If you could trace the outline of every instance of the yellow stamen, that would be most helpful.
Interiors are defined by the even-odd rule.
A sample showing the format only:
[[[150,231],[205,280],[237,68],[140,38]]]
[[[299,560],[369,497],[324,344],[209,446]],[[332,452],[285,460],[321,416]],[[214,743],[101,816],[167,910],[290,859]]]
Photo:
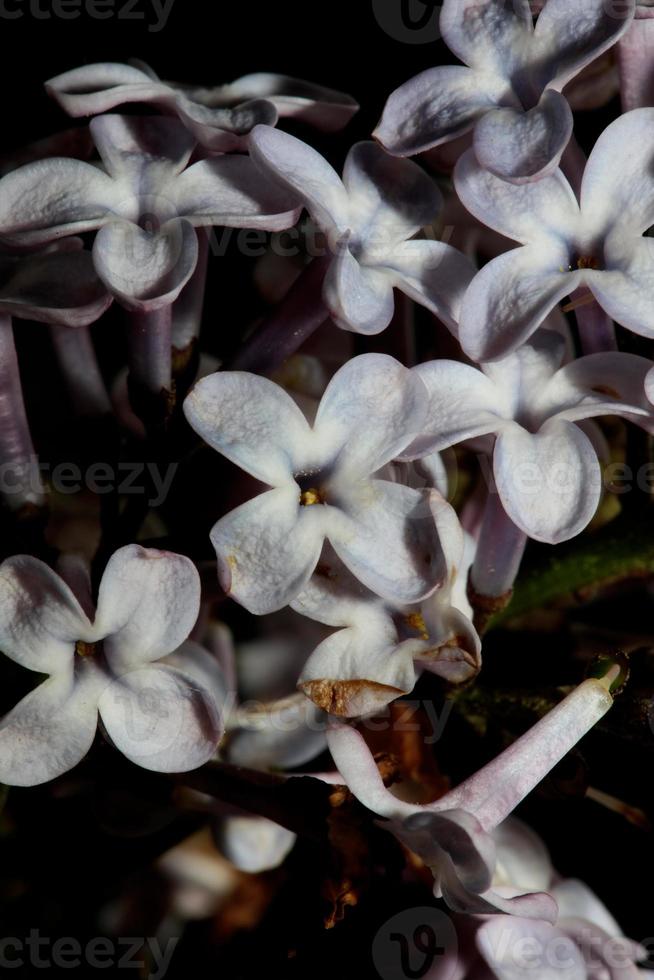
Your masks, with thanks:
[[[429,641],[429,635],[423,615],[419,611],[405,615],[405,621],[409,627],[417,632],[424,641]]]
[[[563,312],[566,313],[573,311],[594,301],[594,295],[590,292],[585,294],[572,301],[562,308]]]
[[[84,641],[77,641],[75,645],[75,654],[81,657],[91,657],[95,652],[95,643],[88,643]]]
[[[323,503],[323,498],[321,493],[318,489],[310,488],[300,494],[300,502],[301,506],[311,506]]]

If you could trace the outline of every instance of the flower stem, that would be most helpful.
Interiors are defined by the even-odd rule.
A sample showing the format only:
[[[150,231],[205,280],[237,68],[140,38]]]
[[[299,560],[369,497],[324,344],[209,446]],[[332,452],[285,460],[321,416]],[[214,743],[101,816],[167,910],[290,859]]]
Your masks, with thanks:
[[[654,8],[638,7],[638,14],[627,32],[618,43],[618,57],[622,106],[624,112],[637,108],[654,105],[654,61],[651,54],[654,49]]]
[[[204,305],[210,238],[208,229],[198,228],[197,232],[198,238],[198,259],[194,273],[173,305],[172,320],[173,375],[176,377],[185,373],[190,363],[193,359],[201,326]]]
[[[131,312],[128,333],[129,392],[132,409],[148,429],[165,427],[171,415],[174,404],[174,386],[172,380],[172,305],[148,312]]]
[[[314,258],[300,275],[285,297],[245,343],[232,360],[224,366],[229,369],[251,371],[263,374],[270,374],[299,349],[302,345],[330,315],[321,296],[322,285],[332,257]]]
[[[594,298],[590,298],[588,302],[579,302],[574,308],[582,350],[584,354],[590,354],[608,351],[614,351],[618,350],[614,323],[611,318],[607,315]],[[571,301],[576,302],[574,295]]]
[[[14,512],[44,507],[44,490],[27,418],[13,333],[11,316],[2,314],[0,318],[0,455],[7,475],[11,474],[10,482],[5,475],[1,492],[9,508]]]
[[[89,327],[72,327],[52,324],[50,328],[51,338],[60,369],[66,383],[73,406],[77,414],[88,417],[101,417],[111,414],[111,403],[98,364],[90,333]]]
[[[484,629],[491,615],[500,611],[510,602],[514,583],[518,573],[528,538],[511,520],[504,509],[499,495],[493,486],[488,493],[480,529],[475,559],[470,572],[469,587],[469,597],[476,613],[475,620],[478,629]]]

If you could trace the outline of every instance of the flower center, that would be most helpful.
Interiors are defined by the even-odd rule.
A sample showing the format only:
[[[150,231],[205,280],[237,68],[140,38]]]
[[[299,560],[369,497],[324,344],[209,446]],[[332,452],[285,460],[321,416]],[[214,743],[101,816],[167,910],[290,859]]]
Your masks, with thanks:
[[[85,658],[90,658],[95,656],[97,645],[96,643],[89,643],[80,640],[75,643],[75,654],[80,657]]]
[[[300,496],[300,502],[301,506],[312,506],[318,504],[324,504],[325,502],[324,495],[322,491],[316,488],[310,488],[304,491],[301,491]]]

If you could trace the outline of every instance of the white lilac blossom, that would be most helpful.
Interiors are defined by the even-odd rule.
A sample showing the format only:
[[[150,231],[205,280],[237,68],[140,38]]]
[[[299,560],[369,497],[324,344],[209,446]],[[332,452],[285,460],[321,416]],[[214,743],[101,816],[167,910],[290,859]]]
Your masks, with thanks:
[[[32,786],[51,780],[75,767],[90,750],[99,720],[115,747],[136,764],[155,771],[181,772],[203,765],[213,754],[222,733],[221,708],[222,693],[214,684],[211,664],[203,662],[201,649],[187,639],[199,612],[200,584],[194,565],[184,556],[130,545],[113,553],[100,583],[96,609],[93,604],[87,570],[75,559],[64,560],[60,576],[40,560],[22,554],[8,559],[0,567],[0,650],[19,665],[49,677],[33,689],[0,721],[0,781],[8,785]]]
[[[307,586],[292,603],[292,609],[337,629],[312,652],[300,675],[298,685],[305,694],[328,712],[345,717],[369,714],[384,708],[390,701],[413,690],[419,674],[425,669],[455,684],[470,680],[481,668],[481,642],[469,618],[469,608],[463,597],[454,595],[459,577],[465,584],[464,535],[455,512],[445,501],[436,498],[433,508],[447,572],[440,588],[420,604],[409,605],[384,601],[360,583],[326,546],[317,569]]]
[[[417,804],[402,800],[385,787],[373,756],[360,733],[344,723],[328,731],[328,744],[336,766],[344,782],[362,804],[386,821],[383,826],[423,860],[435,876],[434,893],[456,911],[478,914],[502,912],[554,922],[557,916],[556,901],[539,886],[532,892],[529,888],[507,893],[492,886],[497,867],[497,850],[492,833],[513,811],[524,798],[604,715],[613,704],[609,689],[614,677],[610,672],[603,680],[591,679],[585,681],[506,750],[476,773],[433,803]]]
[[[478,920],[474,935],[474,941],[478,956],[499,980],[511,980],[525,970],[524,952],[529,949],[529,969],[545,980],[559,980],[563,977],[609,976],[626,980],[636,980],[638,973],[634,963],[646,958],[646,950],[625,936],[611,913],[585,883],[576,879],[562,878],[555,873],[544,843],[531,829],[514,818],[509,818],[493,832],[498,857],[494,885],[506,892],[538,888],[548,892],[556,902],[559,914],[554,924],[537,920],[499,915]],[[476,975],[480,965],[476,958],[474,963],[463,966],[463,976]]]
[[[587,0],[574,4],[566,0],[547,0],[534,26],[529,0],[443,0],[439,30],[450,49],[464,62],[464,66],[448,65],[429,69],[404,84],[390,96],[375,135],[389,152],[404,156],[420,153],[474,129],[474,151],[481,167],[515,183],[538,180],[557,166],[573,132],[573,115],[562,89],[586,66],[613,45],[627,30],[634,16],[634,0],[607,4],[606,0]]]
[[[275,180],[304,205],[315,223],[325,235],[328,263],[322,294],[327,314],[342,328],[365,334],[378,334],[390,324],[395,308],[393,291],[395,287],[437,315],[452,331],[456,326],[461,298],[475,271],[469,259],[444,242],[414,238],[421,229],[435,220],[442,206],[442,197],[433,180],[413,162],[394,159],[372,142],[356,143],[346,159],[342,180],[328,162],[313,148],[286,133],[264,126],[255,127],[250,138],[250,156],[264,173]]]
[[[246,157],[225,155],[188,165],[196,143],[176,119],[111,115],[94,119],[89,125],[102,162],[101,166],[74,159],[51,158],[33,162],[9,173],[0,182],[0,238],[20,246],[46,243],[69,235],[98,229],[92,252],[96,271],[109,290],[128,309],[147,312],[171,305],[193,273],[198,259],[198,227],[219,225],[277,230],[291,226],[298,215],[297,202],[262,180],[259,171]]]
[[[455,185],[462,202],[480,221],[522,245],[493,259],[476,275],[461,305],[459,338],[464,349],[475,361],[497,359],[525,342],[563,297],[576,293],[576,306],[594,298],[609,316],[630,330],[645,337],[654,337],[654,240],[642,236],[654,222],[654,109],[643,108],[627,113],[606,128],[592,150],[583,177],[579,202],[563,173],[559,169],[537,182],[522,186],[511,185],[482,169],[471,150],[461,158],[455,171]]]
[[[151,104],[177,116],[203,147],[211,152],[230,152],[246,150],[248,134],[256,124],[275,125],[279,117],[291,117],[311,124],[324,131],[331,132],[342,128],[358,110],[358,104],[348,95],[319,85],[275,73],[257,73],[245,76],[229,84],[211,87],[202,87],[162,81],[148,65],[140,62],[127,65],[118,63],[101,63],[83,66],[58,75],[46,82],[46,90],[68,114],[75,117],[95,115],[128,103]]]
[[[564,364],[565,340],[558,334],[542,328],[532,340],[507,357],[478,367],[445,359],[427,362],[414,368],[430,393],[429,421],[423,434],[401,455],[416,458],[471,439],[492,435],[496,437],[491,446],[494,488],[510,520],[530,538],[555,544],[575,536],[590,522],[597,508],[602,490],[602,477],[596,447],[578,423],[601,415],[620,415],[649,427],[653,412],[645,394],[645,380],[653,364],[649,360],[629,353],[609,352],[588,355]]]
[[[444,565],[432,509],[433,494],[374,478],[374,474],[405,449],[425,425],[428,395],[419,377],[388,355],[370,354],[353,358],[336,373],[322,398],[312,427],[289,394],[271,381],[245,372],[220,372],[197,383],[183,405],[190,426],[210,445],[271,489],[247,502],[219,520],[211,532],[222,588],[250,611],[259,614],[275,611],[292,601],[307,584],[318,563],[324,540],[328,539],[343,562],[360,581],[382,597],[408,603],[418,601],[432,593],[444,576]]]

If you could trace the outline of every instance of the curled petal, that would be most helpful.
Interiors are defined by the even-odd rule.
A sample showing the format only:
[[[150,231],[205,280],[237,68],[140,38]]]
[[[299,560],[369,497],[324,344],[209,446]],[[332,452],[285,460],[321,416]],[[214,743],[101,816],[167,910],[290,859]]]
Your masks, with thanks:
[[[547,891],[551,885],[554,873],[549,853],[542,840],[531,828],[515,817],[509,817],[492,832],[496,844],[497,862],[494,879],[497,885],[509,886],[532,891]]]
[[[71,70],[49,79],[45,84],[46,90],[68,114],[74,117],[93,115],[104,112],[119,105],[131,102],[153,102],[165,97],[167,87],[155,80],[139,68],[119,63],[98,63]]]
[[[410,156],[430,149],[467,132],[484,113],[502,104],[511,104],[514,100],[508,83],[500,75],[476,71],[460,66],[442,66],[424,71],[398,88],[388,99],[382,117],[374,135],[387,150],[397,156]]]
[[[200,767],[213,756],[223,730],[219,712],[213,696],[200,685],[197,680],[173,667],[157,664],[125,672],[108,686],[100,698],[98,706],[102,722],[115,747],[136,764],[156,772],[183,772]]]
[[[651,416],[652,407],[648,402],[645,391],[645,382],[652,365],[651,360],[631,354],[620,352],[607,352],[589,355],[575,360],[561,368],[537,396],[540,412],[573,421],[591,418],[605,414]]]
[[[112,302],[112,298],[96,274],[90,252],[80,251],[53,252],[26,258],[17,264],[11,276],[3,281],[0,291],[0,309],[12,316],[74,327],[85,326],[97,320]]]
[[[188,637],[198,616],[200,601],[200,580],[194,565],[188,558],[169,552],[129,545],[116,551],[108,562],[100,584],[95,629],[103,637],[105,654],[112,670],[117,673],[137,665],[160,659],[176,650]]]
[[[323,285],[323,299],[334,321],[342,328],[366,335],[375,335],[386,329],[392,320],[395,307],[392,279],[385,270],[362,265],[352,254],[345,241],[339,248],[338,254],[330,265]]]
[[[128,309],[149,312],[170,305],[177,297],[194,272],[198,256],[197,232],[187,220],[171,219],[156,233],[147,232],[131,222],[112,221],[101,228],[96,237],[93,248],[93,259],[99,277],[114,296]]]
[[[445,809],[438,812],[425,810],[406,819],[401,830],[409,837],[415,833],[419,837],[414,848],[429,865],[440,865],[441,851],[445,851],[454,866],[457,881],[464,889],[479,893],[487,891],[491,884],[495,863],[495,845],[492,837],[482,827],[473,815],[462,810],[451,810]],[[431,841],[435,845],[433,857],[429,854]]]
[[[553,544],[572,538],[587,526],[596,511],[601,496],[601,473],[595,450],[586,435],[573,423],[552,419],[545,424],[537,434],[531,434],[517,425],[508,427],[498,436],[493,457],[494,477],[504,507],[511,520],[531,538]]]
[[[270,101],[258,99],[245,102],[233,108],[212,108],[198,104],[174,89],[168,89],[166,103],[170,97],[169,92],[174,92],[174,106],[180,118],[199,143],[206,149],[214,153],[243,153],[247,150],[249,134],[256,125],[275,125],[278,119],[277,109]]]
[[[248,99],[266,99],[274,105],[281,117],[289,117],[299,119],[327,132],[337,131],[345,126],[359,108],[355,100],[348,95],[330,88],[287,76],[274,73],[254,73],[241,78],[222,89],[225,95],[237,100]]]
[[[559,163],[573,131],[573,115],[567,100],[557,92],[549,90],[544,92],[537,106],[527,111],[523,111],[510,107],[499,108],[487,113],[477,122],[474,133],[474,150],[478,161],[486,169],[502,179],[517,183],[539,180],[553,171]]]
[[[324,535],[324,523],[330,519],[321,512],[332,509],[319,506],[300,508],[298,489],[293,485],[264,493],[242,505],[218,521],[211,533],[211,539],[217,554],[219,580],[224,590],[253,613],[259,615],[276,611],[291,602],[307,583],[318,562]]]

